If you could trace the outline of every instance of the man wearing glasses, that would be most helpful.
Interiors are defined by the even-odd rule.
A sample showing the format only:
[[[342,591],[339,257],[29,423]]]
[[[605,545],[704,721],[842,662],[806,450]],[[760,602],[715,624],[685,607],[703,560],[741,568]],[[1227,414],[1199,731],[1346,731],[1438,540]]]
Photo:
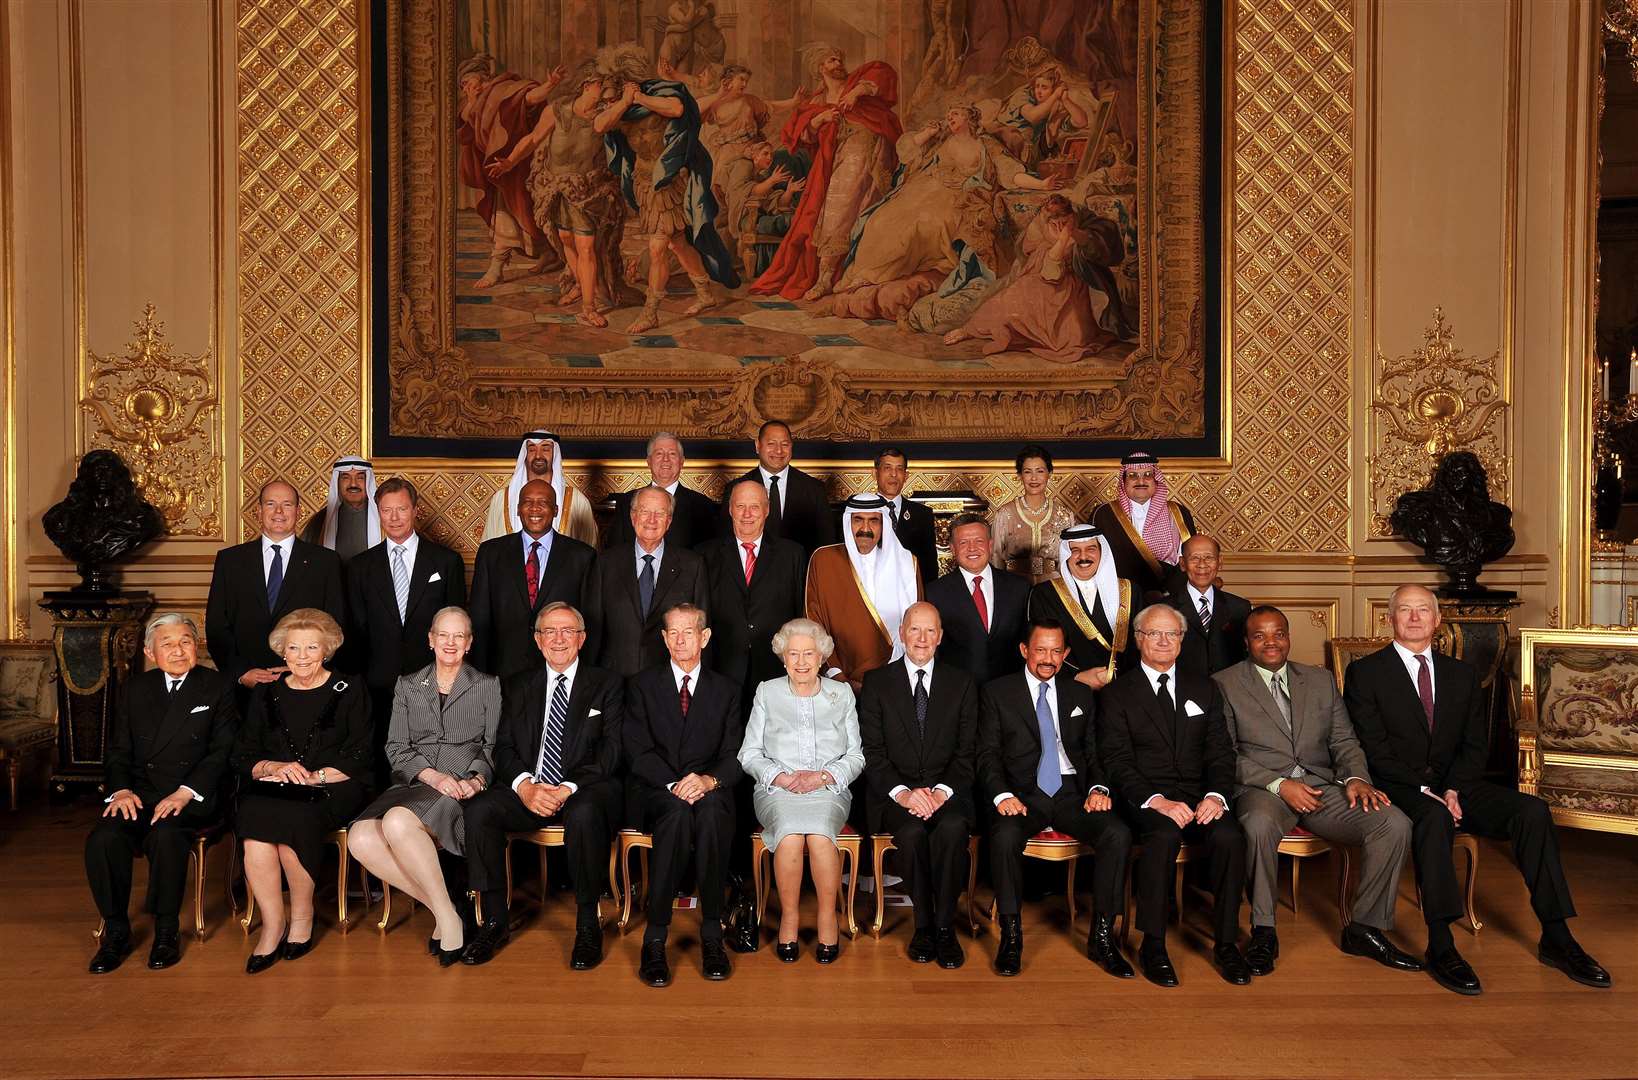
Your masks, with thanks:
[[[1182,543],[1182,565],[1185,577],[1174,582],[1167,597],[1170,603],[1184,615],[1187,631],[1178,660],[1180,671],[1202,677],[1211,676],[1246,659],[1245,621],[1252,607],[1247,600],[1222,589],[1217,583],[1220,566],[1220,548],[1216,539],[1198,532]]]

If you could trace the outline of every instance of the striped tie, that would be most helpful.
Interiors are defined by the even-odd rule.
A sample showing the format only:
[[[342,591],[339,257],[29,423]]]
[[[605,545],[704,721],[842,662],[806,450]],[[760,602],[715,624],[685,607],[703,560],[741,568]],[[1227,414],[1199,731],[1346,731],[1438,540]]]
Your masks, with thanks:
[[[1210,629],[1212,614],[1206,597],[1203,593],[1199,599],[1199,617],[1202,630],[1209,633]]]
[[[406,548],[402,545],[395,545],[393,551],[392,577],[395,596],[401,624],[405,622],[407,615],[407,602],[409,590],[409,573],[405,561]]]
[[[536,772],[536,782],[555,785],[562,781],[561,757],[563,736],[568,715],[567,695],[567,676],[555,674],[556,683],[553,692],[538,765]]]

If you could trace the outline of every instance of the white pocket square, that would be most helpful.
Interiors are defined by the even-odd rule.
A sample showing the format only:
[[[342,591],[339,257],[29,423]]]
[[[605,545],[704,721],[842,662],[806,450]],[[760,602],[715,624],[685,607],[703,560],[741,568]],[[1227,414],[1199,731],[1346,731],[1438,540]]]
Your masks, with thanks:
[[[1072,717],[1082,715],[1083,711],[1082,708],[1077,706],[1072,709],[1070,716]]]
[[[1185,714],[1189,716],[1197,716],[1204,715],[1204,710],[1191,700],[1185,700]]]
[[[435,571],[427,580],[428,583],[436,582],[441,580],[441,574]]]
[[[194,714],[210,710],[210,705],[199,705],[194,707],[190,710],[190,714]]]
[[[597,709],[590,709],[588,713],[588,717],[595,717],[601,715],[601,711]]]

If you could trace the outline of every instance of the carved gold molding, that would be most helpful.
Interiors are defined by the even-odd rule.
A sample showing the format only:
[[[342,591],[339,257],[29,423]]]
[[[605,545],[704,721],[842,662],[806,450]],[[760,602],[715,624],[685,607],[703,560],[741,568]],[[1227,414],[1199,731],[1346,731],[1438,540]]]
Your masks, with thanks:
[[[87,449],[107,448],[119,452],[130,468],[138,489],[162,513],[169,535],[212,537],[220,535],[219,482],[221,450],[215,418],[218,402],[211,380],[214,362],[209,352],[194,356],[174,354],[154,305],[148,302],[124,356],[101,356],[88,349],[89,376],[85,394],[79,403],[86,420]]]
[[[1469,356],[1453,343],[1453,329],[1436,306],[1431,324],[1423,332],[1424,346],[1391,361],[1380,354],[1376,389],[1371,406],[1372,451],[1367,460],[1371,479],[1371,536],[1392,537],[1389,517],[1399,495],[1424,486],[1435,464],[1454,450],[1473,451],[1488,474],[1492,498],[1506,503],[1510,485],[1510,462],[1507,450],[1506,410],[1510,407],[1500,380],[1499,351],[1484,359]]]

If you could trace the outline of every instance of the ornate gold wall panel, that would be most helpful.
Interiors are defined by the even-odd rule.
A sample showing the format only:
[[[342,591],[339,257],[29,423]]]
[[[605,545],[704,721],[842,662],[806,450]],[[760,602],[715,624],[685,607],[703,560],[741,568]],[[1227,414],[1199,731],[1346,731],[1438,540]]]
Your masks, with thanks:
[[[358,61],[361,19],[367,0],[240,0],[237,11],[238,193],[238,288],[241,432],[241,505],[247,504],[261,483],[276,476],[292,481],[311,504],[327,488],[330,462],[338,455],[360,450],[365,417],[364,248],[361,242],[363,195],[361,97],[368,83]]]

